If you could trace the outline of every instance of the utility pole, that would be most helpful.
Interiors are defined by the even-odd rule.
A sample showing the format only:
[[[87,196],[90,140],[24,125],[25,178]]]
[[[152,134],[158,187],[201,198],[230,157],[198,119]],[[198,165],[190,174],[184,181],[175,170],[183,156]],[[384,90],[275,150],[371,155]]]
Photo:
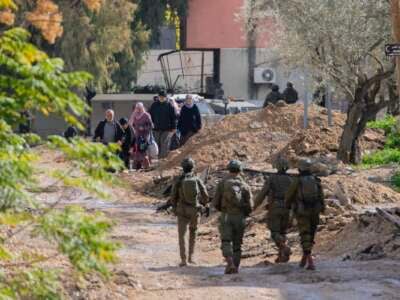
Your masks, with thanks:
[[[247,27],[247,51],[248,73],[248,95],[249,99],[255,99],[256,97],[254,81],[254,68],[256,64],[256,54],[257,32],[256,34],[257,21],[255,18],[256,11],[256,7],[255,0],[250,0],[247,5],[249,5],[249,20],[245,20],[248,22]]]
[[[400,43],[400,0],[391,0],[391,10],[393,38],[395,43]],[[400,98],[400,92],[399,94],[400,88],[400,57],[396,55],[396,70],[397,90],[398,95]]]

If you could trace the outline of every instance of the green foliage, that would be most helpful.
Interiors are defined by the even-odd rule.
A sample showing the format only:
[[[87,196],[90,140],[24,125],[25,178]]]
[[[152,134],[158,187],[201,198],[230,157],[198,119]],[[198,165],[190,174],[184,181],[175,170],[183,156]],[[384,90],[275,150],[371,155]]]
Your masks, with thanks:
[[[397,126],[397,121],[395,117],[389,115],[382,119],[368,123],[368,128],[381,129],[385,131],[386,139],[384,149],[371,154],[367,155],[363,157],[363,164],[368,165],[378,165],[394,163],[400,163],[400,132]]]
[[[387,148],[382,150],[381,150],[363,157],[363,164],[368,165],[383,165],[393,163],[400,163],[400,150],[398,149],[393,149]]]
[[[380,129],[384,130],[386,135],[390,134],[391,133],[395,130],[396,123],[396,119],[394,116],[388,115],[384,118],[376,121],[372,121],[367,124],[367,127],[374,129]]]
[[[116,155],[117,150],[119,150],[119,146],[115,144],[111,144],[106,146],[100,143],[94,143],[88,144],[83,138],[77,138],[73,139],[69,142],[63,138],[57,136],[49,137],[49,148],[58,149],[62,151],[73,166],[73,169],[79,170],[84,174],[88,176],[92,180],[83,180],[78,177],[72,177],[65,173],[57,171],[53,172],[54,177],[62,180],[66,186],[75,186],[97,194],[102,197],[108,196],[105,192],[103,182],[117,183],[114,176],[108,170],[120,170],[123,166],[122,162]]]
[[[29,299],[36,300],[44,299],[53,300],[62,299],[61,288],[58,278],[58,273],[53,270],[46,270],[39,268],[35,268],[30,270],[26,270],[18,274],[4,284],[0,284],[0,299]]]
[[[115,252],[119,245],[106,240],[106,236],[109,232],[112,224],[99,213],[94,215],[89,215],[84,212],[82,208],[71,206],[62,211],[53,211],[42,218],[36,231],[51,241],[57,242],[60,252],[68,256],[70,261],[78,271],[85,273],[95,270],[104,276],[108,275],[106,264],[116,261]]]
[[[11,130],[24,121],[21,112],[32,110],[60,115],[69,123],[79,128],[84,128],[79,120],[87,115],[89,110],[85,103],[73,91],[85,86],[92,77],[88,73],[78,72],[68,73],[64,71],[64,64],[61,59],[51,58],[28,42],[30,38],[29,33],[19,27],[0,34],[0,225],[2,230],[0,234],[0,268],[8,271],[0,277],[0,299],[60,299],[60,285],[57,273],[37,265],[50,258],[45,256],[39,258],[32,252],[19,255],[10,249],[10,238],[24,231],[33,232],[50,242],[59,250],[60,254],[67,257],[78,274],[86,274],[92,271],[107,276],[107,264],[115,261],[115,251],[118,246],[106,240],[112,224],[99,214],[87,214],[82,209],[69,207],[64,210],[55,209],[57,203],[50,205],[37,201],[31,191],[38,190],[38,183],[35,179],[37,172],[41,171],[58,183],[103,195],[107,184],[115,184],[115,179],[107,170],[118,170],[123,164],[115,154],[118,145],[104,146],[100,144],[93,144],[78,138],[68,142],[60,137],[53,137],[48,140],[47,146],[63,153],[65,158],[73,162],[65,169],[51,172],[37,169],[35,162],[38,158],[29,145],[40,143],[40,137],[33,135],[17,135]]]
[[[64,65],[62,59],[51,59],[43,52],[38,50],[31,44],[26,42],[30,36],[28,32],[20,28],[16,28],[5,32],[0,38],[0,115],[7,124],[18,124],[21,120],[20,112],[26,110],[34,109],[39,111],[46,115],[50,113],[54,113],[62,115],[67,122],[82,128],[75,115],[85,116],[88,112],[88,108],[75,93],[71,92],[72,87],[83,87],[87,81],[92,78],[89,74],[81,72],[66,73],[62,72]]]
[[[75,1],[72,5],[70,0],[53,0],[58,6],[63,18],[62,24],[64,33],[54,44],[49,44],[38,31],[32,31],[32,42],[46,51],[50,56],[59,57],[64,59],[66,71],[83,70],[93,74],[93,79],[89,84],[99,92],[115,91],[130,86],[137,77],[137,73],[143,63],[143,54],[148,48],[148,32],[134,16],[137,6],[133,0],[103,0],[99,11],[90,11],[82,1]],[[27,24],[24,16],[35,7],[34,1],[22,1],[19,5],[16,24],[23,26]],[[127,73],[126,77],[117,75]],[[123,56],[124,60],[119,59]]]
[[[188,0],[155,0],[151,1],[143,0],[137,0],[139,8],[135,16],[140,19],[143,24],[151,31],[150,45],[157,45],[160,37],[160,27],[168,23],[168,21],[166,18],[166,13],[168,10],[175,14],[179,18],[186,16],[187,12]]]

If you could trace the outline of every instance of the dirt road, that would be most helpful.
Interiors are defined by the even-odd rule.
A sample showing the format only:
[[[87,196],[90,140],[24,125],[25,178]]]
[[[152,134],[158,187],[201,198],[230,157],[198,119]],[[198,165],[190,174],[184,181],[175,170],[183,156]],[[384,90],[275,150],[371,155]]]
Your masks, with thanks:
[[[264,265],[261,258],[245,259],[240,274],[223,276],[223,261],[219,250],[207,240],[201,239],[198,245],[197,265],[181,268],[177,267],[179,260],[177,241],[177,232],[174,218],[160,214],[156,214],[154,208],[151,204],[155,199],[138,196],[128,201],[112,203],[90,202],[89,207],[104,210],[117,224],[112,237],[121,242],[120,262],[116,267],[117,274],[112,283],[100,289],[92,288],[86,296],[92,299],[202,299],[311,299],[352,299],[356,300],[381,299],[400,299],[400,262],[385,259],[363,262],[343,261],[339,258],[320,257],[318,261],[318,270],[314,272],[298,269],[298,258],[286,265]]]

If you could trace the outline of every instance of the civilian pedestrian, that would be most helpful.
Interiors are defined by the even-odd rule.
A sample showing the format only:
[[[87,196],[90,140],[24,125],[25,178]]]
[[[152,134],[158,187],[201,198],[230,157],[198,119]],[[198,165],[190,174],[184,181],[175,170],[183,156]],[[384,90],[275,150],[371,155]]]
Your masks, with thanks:
[[[134,144],[135,138],[134,131],[132,127],[128,122],[129,121],[125,118],[121,118],[119,122],[124,132],[123,134],[121,148],[120,157],[124,162],[125,166],[129,171],[130,167],[130,151],[132,147]]]
[[[95,130],[95,134],[93,140],[107,145],[110,143],[121,143],[123,135],[123,131],[119,123],[114,120],[114,112],[112,109],[108,109],[105,114],[105,120],[99,122],[99,123]]]
[[[186,98],[185,103],[181,110],[181,113],[179,117],[178,125],[178,129],[181,134],[181,146],[185,144],[190,138],[200,130],[202,126],[202,122],[200,112],[197,105],[195,104],[191,95],[187,95]]]
[[[149,113],[147,113],[142,102],[137,103],[133,112],[130,118],[129,122],[132,126],[134,130],[135,136],[135,141],[133,149],[133,159],[135,169],[148,168],[150,165],[150,159],[147,152],[151,137],[153,125],[152,119]]]
[[[168,101],[167,102],[166,93],[163,91],[159,93],[159,101],[153,103],[151,107],[149,112],[154,125],[154,137],[159,147],[159,159],[166,158],[169,152],[171,137],[176,131],[177,122],[177,118],[174,106]]]

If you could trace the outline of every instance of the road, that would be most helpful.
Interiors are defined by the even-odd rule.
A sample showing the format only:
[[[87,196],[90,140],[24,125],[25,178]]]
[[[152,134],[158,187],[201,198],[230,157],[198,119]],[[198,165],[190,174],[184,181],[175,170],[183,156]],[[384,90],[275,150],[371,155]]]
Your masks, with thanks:
[[[343,261],[339,258],[321,257],[318,263],[318,270],[314,272],[303,270],[298,267],[298,257],[286,265],[264,265],[261,257],[244,260],[240,275],[223,275],[224,265],[219,249],[207,239],[201,238],[197,246],[197,265],[181,268],[177,266],[179,262],[176,222],[172,216],[156,214],[153,205],[155,199],[138,194],[128,201],[112,203],[95,202],[88,206],[105,211],[117,223],[112,237],[123,244],[119,253],[120,261],[115,268],[117,274],[111,283],[100,289],[93,288],[87,293],[87,298],[96,299],[160,299],[164,300],[181,299],[285,299],[289,300],[346,299],[362,300],[375,299],[399,299],[400,279],[400,262],[385,259],[362,262],[354,261]]]

